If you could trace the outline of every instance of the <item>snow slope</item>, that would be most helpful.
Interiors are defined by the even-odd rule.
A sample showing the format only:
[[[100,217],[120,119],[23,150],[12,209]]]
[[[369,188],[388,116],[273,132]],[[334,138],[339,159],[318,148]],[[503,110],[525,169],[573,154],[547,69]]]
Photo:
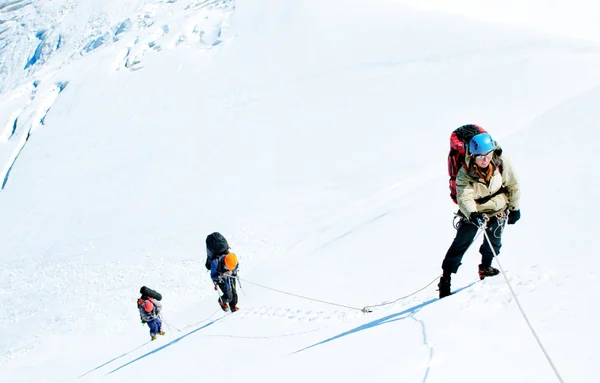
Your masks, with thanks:
[[[592,171],[600,94],[600,50],[596,42],[486,22],[408,7],[393,1],[147,1],[117,2],[50,2],[5,4],[1,10],[15,19],[3,35],[0,151],[4,180],[0,201],[0,227],[1,363],[6,382],[135,381],[143,378],[177,381],[241,378],[250,381],[327,381],[478,382],[551,382],[557,380],[523,320],[502,277],[476,282],[476,246],[467,254],[452,284],[457,294],[438,302],[435,284],[424,287],[440,274],[441,260],[455,233],[450,222],[455,207],[447,196],[446,158],[449,133],[458,125],[476,122],[487,128],[511,156],[522,182],[522,220],[506,229],[501,262],[525,310],[566,382],[590,382],[599,372],[591,357],[598,333],[593,323],[598,262],[592,257],[598,187]],[[226,235],[241,262],[240,312],[223,317],[204,266],[204,237],[215,229]],[[139,323],[135,303],[140,285],[149,285],[163,293],[167,336],[149,344],[148,330]],[[421,292],[364,314],[363,306],[384,304],[424,288]],[[44,28],[39,58],[25,69],[40,45],[32,36]],[[266,287],[335,304],[312,301],[270,290]]]

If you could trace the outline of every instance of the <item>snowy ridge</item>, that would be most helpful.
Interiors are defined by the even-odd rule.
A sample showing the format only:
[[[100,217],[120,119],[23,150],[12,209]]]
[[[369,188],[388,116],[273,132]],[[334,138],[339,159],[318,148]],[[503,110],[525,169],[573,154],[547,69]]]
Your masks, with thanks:
[[[85,1],[81,2],[71,0],[59,2],[44,0],[35,4],[29,1],[17,1],[4,3],[0,9],[0,14],[3,20],[2,45],[0,52],[0,84],[0,94],[10,90],[12,86],[20,84],[46,68],[62,68],[70,62],[108,45],[127,39],[132,46],[139,44],[147,47],[137,49],[140,54],[148,47],[157,50],[161,47],[154,40],[171,31],[171,48],[196,37],[195,42],[209,47],[219,43],[224,19],[215,20],[215,15],[222,17],[234,9],[234,2],[229,0],[181,1],[150,0],[141,2],[136,0],[118,1],[112,0],[100,2]]]
[[[44,124],[44,119],[50,108],[69,81],[69,63],[108,45],[126,46],[116,54],[114,70],[125,69],[133,71],[143,68],[143,57],[150,51],[159,51],[164,48],[172,49],[182,46],[210,49],[224,41],[229,41],[236,36],[227,36],[228,19],[234,9],[234,2],[229,0],[165,2],[161,0],[148,2],[142,6],[135,1],[129,1],[125,7],[121,1],[102,2],[92,6],[90,2],[66,2],[60,6],[47,1],[35,6],[30,2],[17,2],[5,4],[0,10],[6,18],[3,43],[0,53],[0,98],[11,107],[3,108],[0,118],[6,119],[4,131],[0,133],[10,142],[0,150],[0,162],[4,168],[1,174],[2,190],[6,185],[12,168],[30,136],[38,127]],[[89,12],[91,16],[86,23],[82,23],[81,15]],[[27,55],[29,58],[22,69],[17,66]],[[33,33],[38,45],[33,49],[31,43]],[[114,24],[114,20],[123,19],[120,23]]]
[[[37,91],[33,90],[30,98],[26,105],[19,112],[15,113],[14,122],[6,126],[4,135],[7,136],[6,141],[11,143],[17,141],[11,154],[1,174],[3,180],[1,190],[6,186],[12,168],[19,155],[24,148],[27,141],[31,135],[37,129],[44,124],[44,120],[48,112],[59,95],[69,83],[67,82],[56,82],[46,91],[46,95],[42,98],[36,97]],[[33,83],[36,88],[38,83]]]

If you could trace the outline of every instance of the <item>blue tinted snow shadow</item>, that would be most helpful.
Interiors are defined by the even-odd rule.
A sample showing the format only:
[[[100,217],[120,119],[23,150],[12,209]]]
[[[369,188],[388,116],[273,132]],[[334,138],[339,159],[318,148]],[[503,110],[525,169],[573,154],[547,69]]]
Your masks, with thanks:
[[[92,372],[97,370],[109,364],[114,361],[123,357],[140,348],[150,343],[152,341],[149,341],[143,344],[112,359],[106,362],[87,372],[79,376],[78,379],[91,373]]]
[[[114,33],[115,36],[118,36],[120,34],[130,30],[132,27],[132,22],[130,18],[128,18],[122,22],[118,27]]]
[[[45,41],[46,40],[42,40],[38,45],[32,56],[26,64],[24,68],[25,69],[27,69],[33,65],[40,59]]]
[[[55,83],[55,84],[58,89],[59,93],[63,91],[69,83],[69,81],[59,81]]]
[[[25,141],[13,159],[11,164],[4,175],[2,183],[0,189],[1,190],[5,188],[8,181],[8,179],[16,161],[23,149],[27,140],[29,139],[31,133],[32,132],[28,131],[26,136]]]
[[[210,322],[205,325],[198,328],[172,341],[167,344],[149,352],[127,363],[122,365],[106,374],[107,375],[111,374],[135,362],[153,354],[164,349],[165,348],[170,346],[178,342],[184,338],[215,323],[227,317],[227,315]]]
[[[58,91],[59,94],[64,90],[69,83],[69,81],[59,81],[55,83],[55,86]],[[44,114],[40,119],[40,123],[41,125],[45,125],[45,119],[47,116],[50,109],[49,107]]]
[[[3,177],[1,175],[2,182],[0,186],[0,190],[3,190],[5,188],[12,170],[20,154],[24,148],[31,134],[31,126],[28,131],[24,141],[12,161],[12,162]],[[55,83],[55,86],[59,94],[66,88],[70,81],[59,81]],[[12,138],[18,126],[18,117],[15,119],[11,133],[8,139]],[[40,119],[40,124],[43,125],[45,124],[45,119],[50,109],[49,107]],[[39,84],[36,80],[33,84],[36,89]]]
[[[61,47],[62,43],[62,37],[59,33],[55,45],[51,47],[51,41],[49,42],[47,38],[48,36],[48,30],[43,30],[36,32],[36,38],[40,40],[33,54],[26,64],[24,68],[25,70],[37,63],[45,61],[51,53],[57,50]],[[44,48],[48,51],[44,54]]]
[[[429,351],[427,366],[424,375],[422,382],[422,383],[426,383],[427,381],[430,370],[430,365],[431,361],[433,358],[433,349],[429,344],[427,336],[427,333],[425,325],[423,321],[418,319],[413,315],[411,315],[411,318],[417,322],[421,327],[423,339],[423,344]]]
[[[103,45],[105,42],[105,37],[106,36],[102,35],[96,38],[95,38],[89,42],[84,46],[83,51],[87,53],[92,51]]]
[[[0,189],[4,189],[8,181],[8,179],[10,175],[12,169],[14,165],[14,160],[13,162],[8,169],[5,175],[4,176]],[[16,161],[16,158],[15,159]]]
[[[8,140],[10,140],[14,134],[17,128],[18,124],[18,118],[19,117],[15,118],[11,132],[8,138]]]
[[[335,340],[345,336],[375,327],[386,324],[405,319],[409,317],[428,305],[440,300],[439,298],[434,298],[409,308],[398,313],[392,314],[370,322],[335,336],[314,344],[291,353],[295,354],[309,349]],[[472,286],[475,282],[470,284],[455,291],[452,295],[459,293],[459,292]]]

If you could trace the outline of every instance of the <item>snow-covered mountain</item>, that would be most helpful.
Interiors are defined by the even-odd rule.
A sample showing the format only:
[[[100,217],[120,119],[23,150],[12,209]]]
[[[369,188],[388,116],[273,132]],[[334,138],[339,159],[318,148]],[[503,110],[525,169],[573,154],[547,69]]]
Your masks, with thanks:
[[[10,1],[0,2],[0,161],[3,181],[0,196],[0,339],[0,382],[112,381],[116,382],[239,379],[246,381],[327,382],[555,382],[559,371],[564,382],[593,382],[600,371],[593,361],[598,267],[594,252],[599,185],[593,173],[600,98],[600,44],[594,34],[593,7],[582,0],[568,12],[550,1],[505,2],[504,12],[492,13],[502,3],[489,1],[489,8],[469,6],[472,2],[365,0],[194,1],[178,0],[76,1],[72,0]],[[500,261],[530,322],[557,371],[553,370],[525,321],[503,276],[477,280],[478,244],[468,252],[453,282],[454,295],[439,301],[436,286],[442,259],[455,234],[451,221],[456,207],[449,198],[446,158],[451,130],[465,123],[480,123],[500,142],[514,164],[522,186],[522,220],[505,229]],[[213,231],[224,233],[240,261],[240,312],[224,316],[205,267],[204,238]],[[142,284],[162,292],[166,335],[152,342],[134,304]],[[564,24],[549,22],[562,12]],[[360,310],[373,305],[371,314]]]

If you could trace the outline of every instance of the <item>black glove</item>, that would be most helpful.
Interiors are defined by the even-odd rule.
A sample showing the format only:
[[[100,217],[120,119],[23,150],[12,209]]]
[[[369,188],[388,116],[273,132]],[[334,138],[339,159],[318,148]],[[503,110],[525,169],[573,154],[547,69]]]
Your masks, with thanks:
[[[516,223],[520,218],[521,214],[520,215],[520,210],[510,210],[507,222],[507,224],[511,225]]]
[[[484,225],[485,221],[485,217],[483,213],[478,212],[474,212],[470,214],[469,221],[473,223],[478,227]]]
[[[143,325],[147,323],[146,322],[144,319],[140,318],[141,322]]]

